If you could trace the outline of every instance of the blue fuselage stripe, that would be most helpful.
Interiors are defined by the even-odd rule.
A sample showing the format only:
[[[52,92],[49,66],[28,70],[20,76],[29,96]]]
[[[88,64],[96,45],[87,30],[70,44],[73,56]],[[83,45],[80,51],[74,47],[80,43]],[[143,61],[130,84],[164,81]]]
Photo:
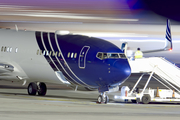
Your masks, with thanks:
[[[64,75],[71,81],[73,81],[71,82],[75,81],[77,85],[77,83],[83,85],[85,84],[83,83],[76,78],[71,72],[67,66],[63,58],[61,57],[63,56],[59,56],[58,59],[60,62],[62,66],[62,68],[58,62],[57,64],[56,64],[60,70],[62,70]],[[55,34],[51,33],[50,36],[51,41],[50,39],[51,43],[51,44],[54,50],[55,51],[59,51],[55,40]],[[63,66],[64,70],[62,69]],[[67,71],[68,75],[66,74]],[[65,69],[66,71],[66,72],[64,71]]]
[[[85,83],[84,83],[79,79],[78,78],[78,77],[74,75],[75,73],[74,74],[72,70],[69,70],[72,68],[67,68],[69,67],[65,64],[67,63],[68,65],[68,63],[65,59],[67,56],[66,57],[65,55],[63,60],[62,56],[60,56],[61,61],[60,59],[60,61],[64,68],[65,68],[66,72],[68,72],[69,75],[77,82],[82,85],[87,86],[89,86]],[[57,35],[57,40],[59,45],[61,44],[60,41],[61,41],[61,37]],[[64,51],[63,52],[67,54],[68,52],[69,51]],[[77,65],[78,67],[78,62],[77,61]],[[65,45],[68,46],[68,45],[69,44]],[[80,68],[76,68],[78,69]],[[60,47],[61,46],[59,46],[59,47]],[[62,54],[63,56],[63,53]],[[62,51],[61,51],[61,52],[62,52]]]
[[[58,61],[55,56],[51,56],[51,57],[58,68],[68,80],[71,80],[69,81],[75,84],[78,84],[74,82],[66,73],[63,69]],[[47,45],[49,46],[49,50],[56,51],[59,51],[56,44],[55,39],[55,34],[53,33],[48,34],[50,35],[50,38],[51,44],[54,50],[51,49],[50,46],[51,45]],[[61,61],[62,60],[61,56],[58,57],[59,61]],[[48,41],[48,43],[49,43],[49,42]],[[58,55],[57,54],[57,56],[58,56]]]
[[[48,33],[43,32],[43,37],[44,43],[46,47],[46,48],[48,51],[52,51],[52,50],[49,44],[48,37]]]
[[[39,46],[40,50],[44,51],[45,49],[42,43],[41,36],[41,32],[36,32],[36,39]],[[59,71],[57,69],[50,59],[49,56],[45,55],[44,56],[48,62],[50,66],[51,66],[54,71]]]

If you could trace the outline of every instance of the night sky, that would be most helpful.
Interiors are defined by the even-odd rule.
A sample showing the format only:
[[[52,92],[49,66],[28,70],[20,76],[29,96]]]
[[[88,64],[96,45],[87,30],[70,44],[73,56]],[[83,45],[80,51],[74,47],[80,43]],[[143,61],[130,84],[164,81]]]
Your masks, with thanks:
[[[157,14],[165,17],[168,18],[178,21],[180,21],[180,0],[137,0],[135,1],[137,2],[130,7],[130,8],[135,10],[139,9],[148,10],[146,11],[151,11]],[[133,1],[134,1],[136,0],[126,0],[130,2],[129,3]]]

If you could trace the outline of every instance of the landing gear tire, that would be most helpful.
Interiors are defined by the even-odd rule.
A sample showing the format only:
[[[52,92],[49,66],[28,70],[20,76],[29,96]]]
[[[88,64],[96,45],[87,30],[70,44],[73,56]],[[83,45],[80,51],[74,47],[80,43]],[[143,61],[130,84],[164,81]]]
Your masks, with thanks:
[[[38,95],[43,96],[45,96],[47,91],[47,88],[45,83],[40,83],[38,87]]]
[[[132,100],[131,99],[132,103],[137,103],[137,101],[136,100]]]
[[[107,104],[109,100],[108,96],[105,97],[103,102],[106,104]]]
[[[31,95],[36,95],[37,90],[37,86],[36,83],[32,82],[28,85],[28,94]]]
[[[102,99],[102,95],[99,95],[97,101],[97,103],[101,103],[103,100]]]
[[[109,99],[107,95],[103,96],[105,95],[99,95],[97,101],[97,103],[102,103],[107,104],[109,101]]]
[[[145,94],[142,98],[142,103],[144,104],[148,104],[150,102],[151,98],[149,94]]]

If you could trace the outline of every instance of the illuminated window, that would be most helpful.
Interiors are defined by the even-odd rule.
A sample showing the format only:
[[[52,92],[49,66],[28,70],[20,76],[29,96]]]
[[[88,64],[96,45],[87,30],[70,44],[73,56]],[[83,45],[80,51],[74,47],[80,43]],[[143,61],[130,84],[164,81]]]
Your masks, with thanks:
[[[12,46],[9,51],[12,52]]]
[[[67,56],[69,59],[70,55],[70,51]]]
[[[44,50],[42,54],[45,55],[46,55],[46,51]]]
[[[48,52],[47,50],[46,55],[49,55],[49,51]]]
[[[55,56],[55,52],[53,50],[52,55],[53,56]]]
[[[42,50],[40,50],[40,55],[42,55]]]
[[[49,53],[49,56],[51,56],[52,52],[51,50]]]
[[[39,50],[37,50],[37,56],[39,54]]]
[[[7,47],[7,52],[9,52],[9,47]]]
[[[74,56],[75,59],[77,57],[77,53],[75,53]]]
[[[71,53],[71,58],[73,58],[74,54],[75,53]]]
[[[16,54],[18,52],[18,48],[16,48],[15,51]]]
[[[55,56],[57,56],[58,52],[57,50],[55,53]]]
[[[46,53],[45,49],[43,52],[43,55],[47,54]]]

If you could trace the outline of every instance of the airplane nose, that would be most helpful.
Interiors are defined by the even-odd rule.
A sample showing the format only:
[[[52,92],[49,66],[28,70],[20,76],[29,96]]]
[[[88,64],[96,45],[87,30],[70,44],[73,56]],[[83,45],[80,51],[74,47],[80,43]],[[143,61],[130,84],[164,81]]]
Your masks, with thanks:
[[[116,80],[123,80],[121,81],[122,83],[124,79],[125,80],[129,77],[131,73],[131,69],[129,64],[127,60],[123,59],[125,60],[118,60],[115,62],[114,63],[113,67],[113,71],[112,71]]]

